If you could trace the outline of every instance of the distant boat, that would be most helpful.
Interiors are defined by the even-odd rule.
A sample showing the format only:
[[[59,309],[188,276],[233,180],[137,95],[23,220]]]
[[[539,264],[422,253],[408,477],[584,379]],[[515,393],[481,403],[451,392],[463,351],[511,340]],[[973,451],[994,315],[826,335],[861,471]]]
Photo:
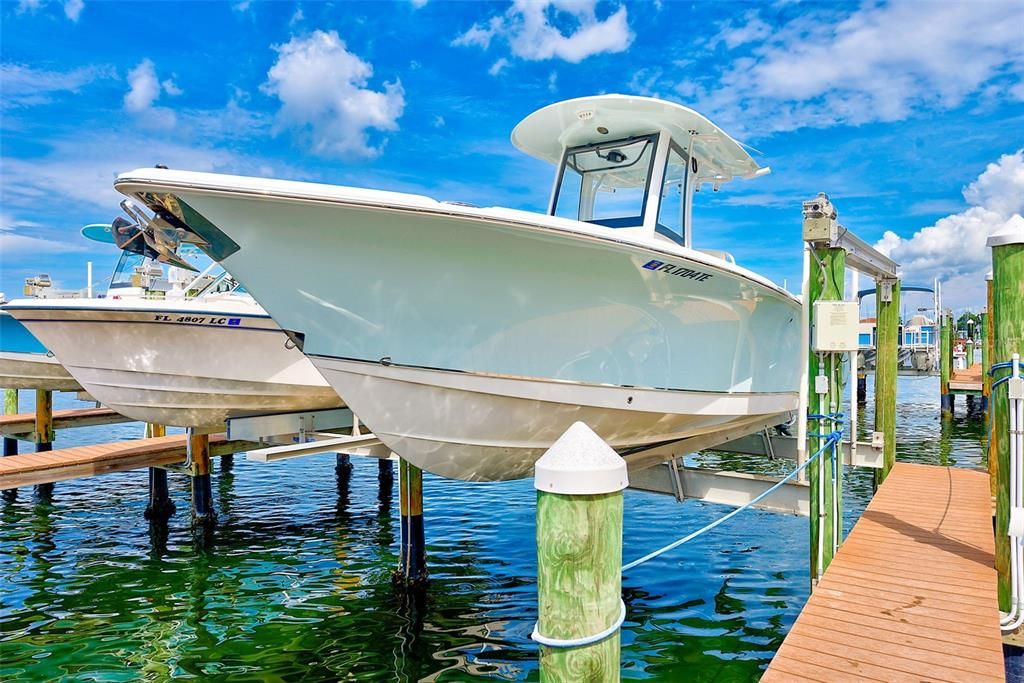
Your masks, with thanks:
[[[55,355],[78,384],[100,403],[130,418],[150,423],[220,430],[228,417],[341,406],[341,401],[313,365],[255,301],[224,272],[215,278],[205,272],[195,275],[178,271],[165,278],[162,267],[140,251],[125,251],[104,298],[52,299],[23,299],[10,302],[3,310],[16,318]]]
[[[511,141],[526,153],[556,165],[556,180],[547,213],[473,206],[384,191],[160,169],[141,169],[120,175],[115,187],[154,210],[162,231],[195,242],[244,282],[277,322],[289,331],[339,394],[386,445],[412,463],[440,475],[471,480],[496,480],[530,476],[535,460],[577,419],[585,422],[637,468],[778,424],[797,408],[802,361],[799,302],[781,287],[738,265],[724,252],[693,248],[691,212],[694,191],[766,173],[737,142],[697,112],[671,102],[610,94],[561,102],[536,111],[515,128]]]
[[[80,385],[52,354],[19,322],[6,312],[0,311],[0,387],[11,389],[40,389],[54,391],[81,391]]]

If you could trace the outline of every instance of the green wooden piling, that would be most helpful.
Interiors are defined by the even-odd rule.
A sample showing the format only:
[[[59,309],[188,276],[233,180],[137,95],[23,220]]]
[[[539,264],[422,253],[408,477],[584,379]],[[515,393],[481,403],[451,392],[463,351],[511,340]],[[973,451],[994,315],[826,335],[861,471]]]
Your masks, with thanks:
[[[891,295],[887,301],[879,294],[878,299],[875,386],[875,431],[883,433],[883,467],[875,472],[876,484],[881,484],[888,475],[895,463],[896,447],[896,394],[898,373],[900,289],[900,281],[891,279],[886,285],[879,281],[877,287],[878,291],[891,285]]]
[[[987,242],[992,249],[993,276],[992,286],[993,349],[992,364],[1009,361],[1014,353],[1024,355],[1024,230],[1012,233],[992,236]],[[1000,610],[1009,611],[1011,606],[1010,547],[1008,534],[1009,516],[1009,440],[1004,436],[1008,433],[1009,403],[1005,385],[992,392],[993,411],[992,434],[999,437],[993,440],[990,453],[997,462],[995,545],[995,562],[998,575],[998,593]]]
[[[167,471],[163,468],[157,467],[149,467],[149,478],[148,502],[143,516],[152,522],[157,523],[165,522],[175,511],[176,507],[170,497],[168,487]],[[146,423],[145,438],[157,438],[166,436],[166,426],[158,424]]]
[[[966,344],[966,351],[965,366],[967,370],[975,364],[975,343],[973,338],[969,338]]]
[[[994,334],[993,325],[994,318],[993,309],[993,295],[992,276],[990,272],[986,278],[987,302],[983,328],[984,332],[983,359],[983,394],[982,407],[985,423],[989,423],[991,412],[990,407],[992,388],[992,378],[990,374],[994,350],[993,349]],[[991,495],[994,499],[996,495],[998,476],[998,459],[995,455],[994,446],[996,435],[989,429],[989,437],[986,449],[988,470],[990,477],[990,489]]]
[[[816,583],[820,576],[829,565],[841,540],[835,537],[836,521],[841,534],[842,513],[841,509],[842,469],[841,458],[835,462],[837,472],[833,472],[833,460],[826,454],[808,467],[810,522],[810,563],[812,584]],[[844,296],[846,251],[842,248],[812,247],[809,295],[806,312],[810,319],[810,329],[814,329],[814,301],[842,301]],[[818,352],[809,351],[809,412],[816,414],[837,412],[842,403],[842,390],[839,358],[830,364],[826,357],[824,370],[819,367]],[[825,420],[811,420],[808,425],[808,432],[822,434],[833,431],[833,422]],[[816,378],[820,372],[829,377],[829,392],[823,396],[815,392]],[[809,455],[816,452],[825,445],[825,437],[809,437],[807,451]],[[836,496],[833,496],[832,476],[837,476]],[[822,551],[819,559],[819,545]],[[824,478],[823,496],[821,491]]]
[[[33,435],[36,452],[46,452],[51,451],[55,437],[53,426],[53,410],[52,391],[48,390],[37,389],[35,405],[35,429]],[[41,498],[47,498],[53,493],[54,483],[38,484],[35,491]]]
[[[952,325],[947,312],[943,311],[940,315],[941,322],[940,330],[940,409],[942,418],[951,418],[953,414],[953,397],[950,392],[949,385],[952,367]]]
[[[4,389],[4,415],[11,415],[17,414],[19,409],[19,397],[17,389]],[[18,452],[18,442],[16,438],[10,437],[3,437],[3,456],[16,455]]]
[[[534,638],[540,642],[540,680],[554,682],[589,681],[618,681],[620,677],[620,635],[617,629],[602,640],[582,646],[554,647],[545,643],[548,639],[567,640],[585,639],[604,632],[618,624],[622,613],[621,588],[623,504],[622,491],[628,484],[625,462],[585,424],[578,422],[570,427],[535,465],[535,485],[537,492],[537,569],[539,616]]]

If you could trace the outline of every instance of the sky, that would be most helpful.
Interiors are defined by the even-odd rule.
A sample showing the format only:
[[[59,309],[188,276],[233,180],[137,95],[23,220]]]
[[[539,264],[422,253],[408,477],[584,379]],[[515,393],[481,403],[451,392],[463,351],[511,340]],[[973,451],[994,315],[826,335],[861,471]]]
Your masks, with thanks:
[[[508,140],[514,124],[536,109],[562,99],[602,93],[640,94],[671,100],[696,109],[755,151],[756,161],[773,169],[768,177],[735,181],[697,196],[693,228],[696,247],[731,251],[739,263],[797,291],[801,274],[801,201],[828,192],[845,226],[893,255],[910,285],[943,280],[944,304],[958,309],[983,307],[988,234],[1024,227],[1024,6],[1020,0],[844,2],[599,2],[588,0],[489,2],[396,1],[390,2],[126,2],[21,0],[0,5],[0,290],[17,296],[25,277],[46,271],[61,288],[85,287],[85,261],[94,261],[97,282],[113,269],[118,253],[79,236],[80,226],[118,216],[121,196],[111,187],[117,173],[160,163],[172,168],[284,178],[418,193],[481,205],[544,211],[554,169],[517,151]]]

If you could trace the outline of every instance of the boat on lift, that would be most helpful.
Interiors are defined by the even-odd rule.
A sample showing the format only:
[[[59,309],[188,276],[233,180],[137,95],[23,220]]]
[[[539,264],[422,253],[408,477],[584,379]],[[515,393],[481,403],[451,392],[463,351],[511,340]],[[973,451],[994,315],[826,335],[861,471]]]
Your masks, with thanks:
[[[799,301],[778,285],[736,264],[727,253],[694,248],[691,216],[695,191],[766,173],[735,140],[698,113],[680,105],[650,98],[608,95],[558,102],[529,115],[511,134],[515,147],[556,167],[553,191],[545,213],[444,202],[417,195],[337,186],[161,169],[140,169],[119,175],[115,188],[153,210],[155,232],[195,243],[236,276],[298,344],[359,417],[392,450],[415,465],[440,475],[469,480],[499,480],[530,476],[535,461],[575,420],[587,423],[634,467],[644,467],[778,424],[797,409],[802,360]]]
[[[80,385],[45,347],[19,322],[6,312],[0,311],[0,387],[12,389],[40,389],[54,391],[81,391]]]
[[[215,265],[198,275],[186,271],[193,266],[178,254],[166,271],[141,241],[125,250],[104,297],[71,299],[17,299],[4,306],[4,316],[12,316],[53,353],[79,385],[100,403],[128,417],[145,422],[210,430],[222,429],[228,417],[339,407],[341,400],[307,358],[244,289],[226,273],[213,274]],[[132,225],[122,222],[120,228],[132,230]]]

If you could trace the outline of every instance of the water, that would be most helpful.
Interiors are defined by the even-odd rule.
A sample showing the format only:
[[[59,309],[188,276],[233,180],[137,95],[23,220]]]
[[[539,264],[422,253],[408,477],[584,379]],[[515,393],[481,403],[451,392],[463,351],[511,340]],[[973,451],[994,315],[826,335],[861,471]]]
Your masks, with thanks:
[[[397,491],[378,489],[376,462],[356,458],[349,486],[339,485],[333,454],[267,464],[251,463],[238,455],[230,472],[215,468],[214,492],[219,523],[213,534],[195,536],[188,526],[188,478],[171,473],[170,486],[178,511],[164,533],[144,521],[148,479],[144,470],[60,483],[48,502],[26,488],[0,503],[0,681],[158,681],[173,678],[216,681],[423,680],[537,680],[536,649],[528,638],[535,619],[534,494],[529,481],[477,485],[425,476],[424,501],[431,586],[421,598],[398,596],[390,582],[398,541]],[[809,595],[807,519],[751,510],[694,542],[630,572],[623,582],[628,615],[622,636],[623,679],[756,681]],[[982,465],[982,422],[961,417],[948,424],[939,421],[937,378],[900,378],[898,459],[975,468]],[[720,516],[727,508],[628,490],[625,497],[625,560],[633,559]],[[142,426],[135,424],[62,431],[55,447],[138,437]],[[846,477],[846,528],[850,528],[871,495],[871,472],[851,469]],[[711,456],[702,459],[771,469],[760,459]],[[76,404],[58,397],[58,408]]]

